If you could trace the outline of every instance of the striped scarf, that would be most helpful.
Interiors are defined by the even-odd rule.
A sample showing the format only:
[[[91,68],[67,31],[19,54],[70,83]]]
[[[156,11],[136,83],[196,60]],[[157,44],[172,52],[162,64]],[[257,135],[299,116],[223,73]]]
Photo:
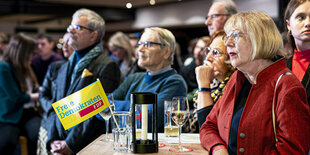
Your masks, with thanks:
[[[70,84],[71,86],[78,73],[84,70],[91,62],[94,58],[101,54],[102,54],[103,48],[102,44],[98,44],[86,54],[75,66],[73,70],[71,78],[71,82]],[[74,61],[76,56],[75,51],[74,54],[69,58],[70,64],[70,66],[73,66]],[[73,67],[69,67],[71,68]]]
[[[227,75],[224,79],[218,86],[219,87],[214,88],[211,93],[211,98],[212,98],[214,103],[216,103],[220,96],[222,96],[223,92],[223,90],[225,87],[230,78],[231,74],[237,69],[233,68],[227,73]],[[193,100],[195,105],[199,104],[198,103],[198,90],[197,90],[194,95],[194,96]]]

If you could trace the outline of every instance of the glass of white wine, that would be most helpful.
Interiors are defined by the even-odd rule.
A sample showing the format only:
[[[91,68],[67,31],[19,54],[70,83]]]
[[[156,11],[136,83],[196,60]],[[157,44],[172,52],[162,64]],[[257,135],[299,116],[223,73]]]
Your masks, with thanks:
[[[178,125],[179,129],[179,143],[177,148],[173,148],[169,149],[169,151],[176,152],[188,152],[192,151],[192,149],[186,148],[181,146],[181,131],[182,127],[188,119],[190,114],[189,105],[187,97],[183,97],[182,96],[178,97],[173,97],[172,102],[172,107],[171,116],[173,121]]]
[[[106,134],[105,139],[102,139],[102,141],[112,141],[114,140],[108,137],[109,125],[109,120],[111,117],[112,113],[113,113],[115,108],[113,94],[111,93],[106,93],[106,95],[108,99],[110,106],[107,108],[103,110],[99,113],[101,117],[105,120],[106,124]]]

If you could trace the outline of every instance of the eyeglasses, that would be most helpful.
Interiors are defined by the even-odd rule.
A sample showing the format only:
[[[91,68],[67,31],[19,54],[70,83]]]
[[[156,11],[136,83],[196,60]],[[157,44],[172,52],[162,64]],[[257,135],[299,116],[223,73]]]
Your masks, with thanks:
[[[207,56],[209,52],[212,52],[212,54],[214,58],[218,58],[220,56],[224,54],[224,53],[217,49],[209,47],[207,47],[204,49],[205,53],[205,58]]]
[[[235,43],[236,43],[240,40],[239,39],[240,36],[246,34],[241,32],[235,31],[233,31],[229,33],[225,36],[224,35],[222,39],[225,46],[227,45],[227,41],[229,40],[230,37],[234,42]]]
[[[137,42],[137,44],[138,48],[139,46],[143,45],[143,47],[150,48],[152,44],[163,46],[167,46],[165,44],[161,43],[154,42],[148,41],[144,42],[141,41]]]
[[[81,31],[79,30],[85,29],[90,31],[94,31],[95,30],[79,25],[69,25],[67,28],[67,32],[70,32],[71,29],[75,29]]]
[[[216,18],[216,17],[223,16],[229,16],[231,14],[213,14],[209,16],[206,16],[205,20],[206,18],[206,20],[210,18],[210,16],[212,20]]]

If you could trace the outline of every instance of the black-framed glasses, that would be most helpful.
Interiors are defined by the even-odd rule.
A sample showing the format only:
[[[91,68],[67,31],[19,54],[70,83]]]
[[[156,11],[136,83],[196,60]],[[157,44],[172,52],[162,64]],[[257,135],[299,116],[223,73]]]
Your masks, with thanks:
[[[67,32],[70,32],[71,29],[75,29],[81,31],[79,30],[85,29],[90,31],[94,31],[95,30],[79,25],[69,25],[67,28]]]
[[[207,47],[204,49],[205,53],[205,59],[206,57],[208,54],[208,53],[212,52],[212,56],[215,58],[217,58],[222,55],[225,54],[220,50],[215,48]]]
[[[142,45],[147,48],[149,48],[153,45],[167,46],[163,43],[153,42],[149,41],[145,41],[145,42],[140,41],[136,43],[138,44],[137,45],[138,47]]]
[[[243,33],[235,30],[229,33],[225,36],[224,35],[222,39],[225,46],[227,45],[227,41],[228,41],[230,37],[234,43],[237,43],[239,40],[240,36],[245,34],[247,33]]]
[[[212,20],[220,16],[230,16],[230,14],[212,14],[209,16],[210,15],[206,16],[205,20],[206,18],[206,20],[210,18],[212,19]]]

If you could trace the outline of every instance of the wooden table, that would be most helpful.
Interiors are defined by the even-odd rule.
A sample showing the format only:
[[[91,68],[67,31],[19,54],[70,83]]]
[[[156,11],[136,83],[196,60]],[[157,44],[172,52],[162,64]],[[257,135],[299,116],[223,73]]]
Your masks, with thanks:
[[[190,155],[194,155],[201,154],[208,155],[208,153],[200,144],[199,138],[199,134],[190,134],[182,133],[181,138],[182,146],[189,148],[191,148],[194,150],[191,152],[179,153],[171,152],[168,150],[172,147],[177,147],[178,145],[178,137],[169,137],[171,138],[166,137],[161,133],[160,132],[158,136],[159,138],[159,143],[161,144],[165,144],[166,146],[159,148],[159,149],[158,153],[151,153],[154,154],[175,154]],[[104,142],[99,140],[104,139],[105,135],[103,134],[79,152],[78,155],[122,155],[133,154],[135,153],[128,152],[124,153],[116,152],[113,149],[113,142]],[[112,137],[111,133],[108,137]]]

